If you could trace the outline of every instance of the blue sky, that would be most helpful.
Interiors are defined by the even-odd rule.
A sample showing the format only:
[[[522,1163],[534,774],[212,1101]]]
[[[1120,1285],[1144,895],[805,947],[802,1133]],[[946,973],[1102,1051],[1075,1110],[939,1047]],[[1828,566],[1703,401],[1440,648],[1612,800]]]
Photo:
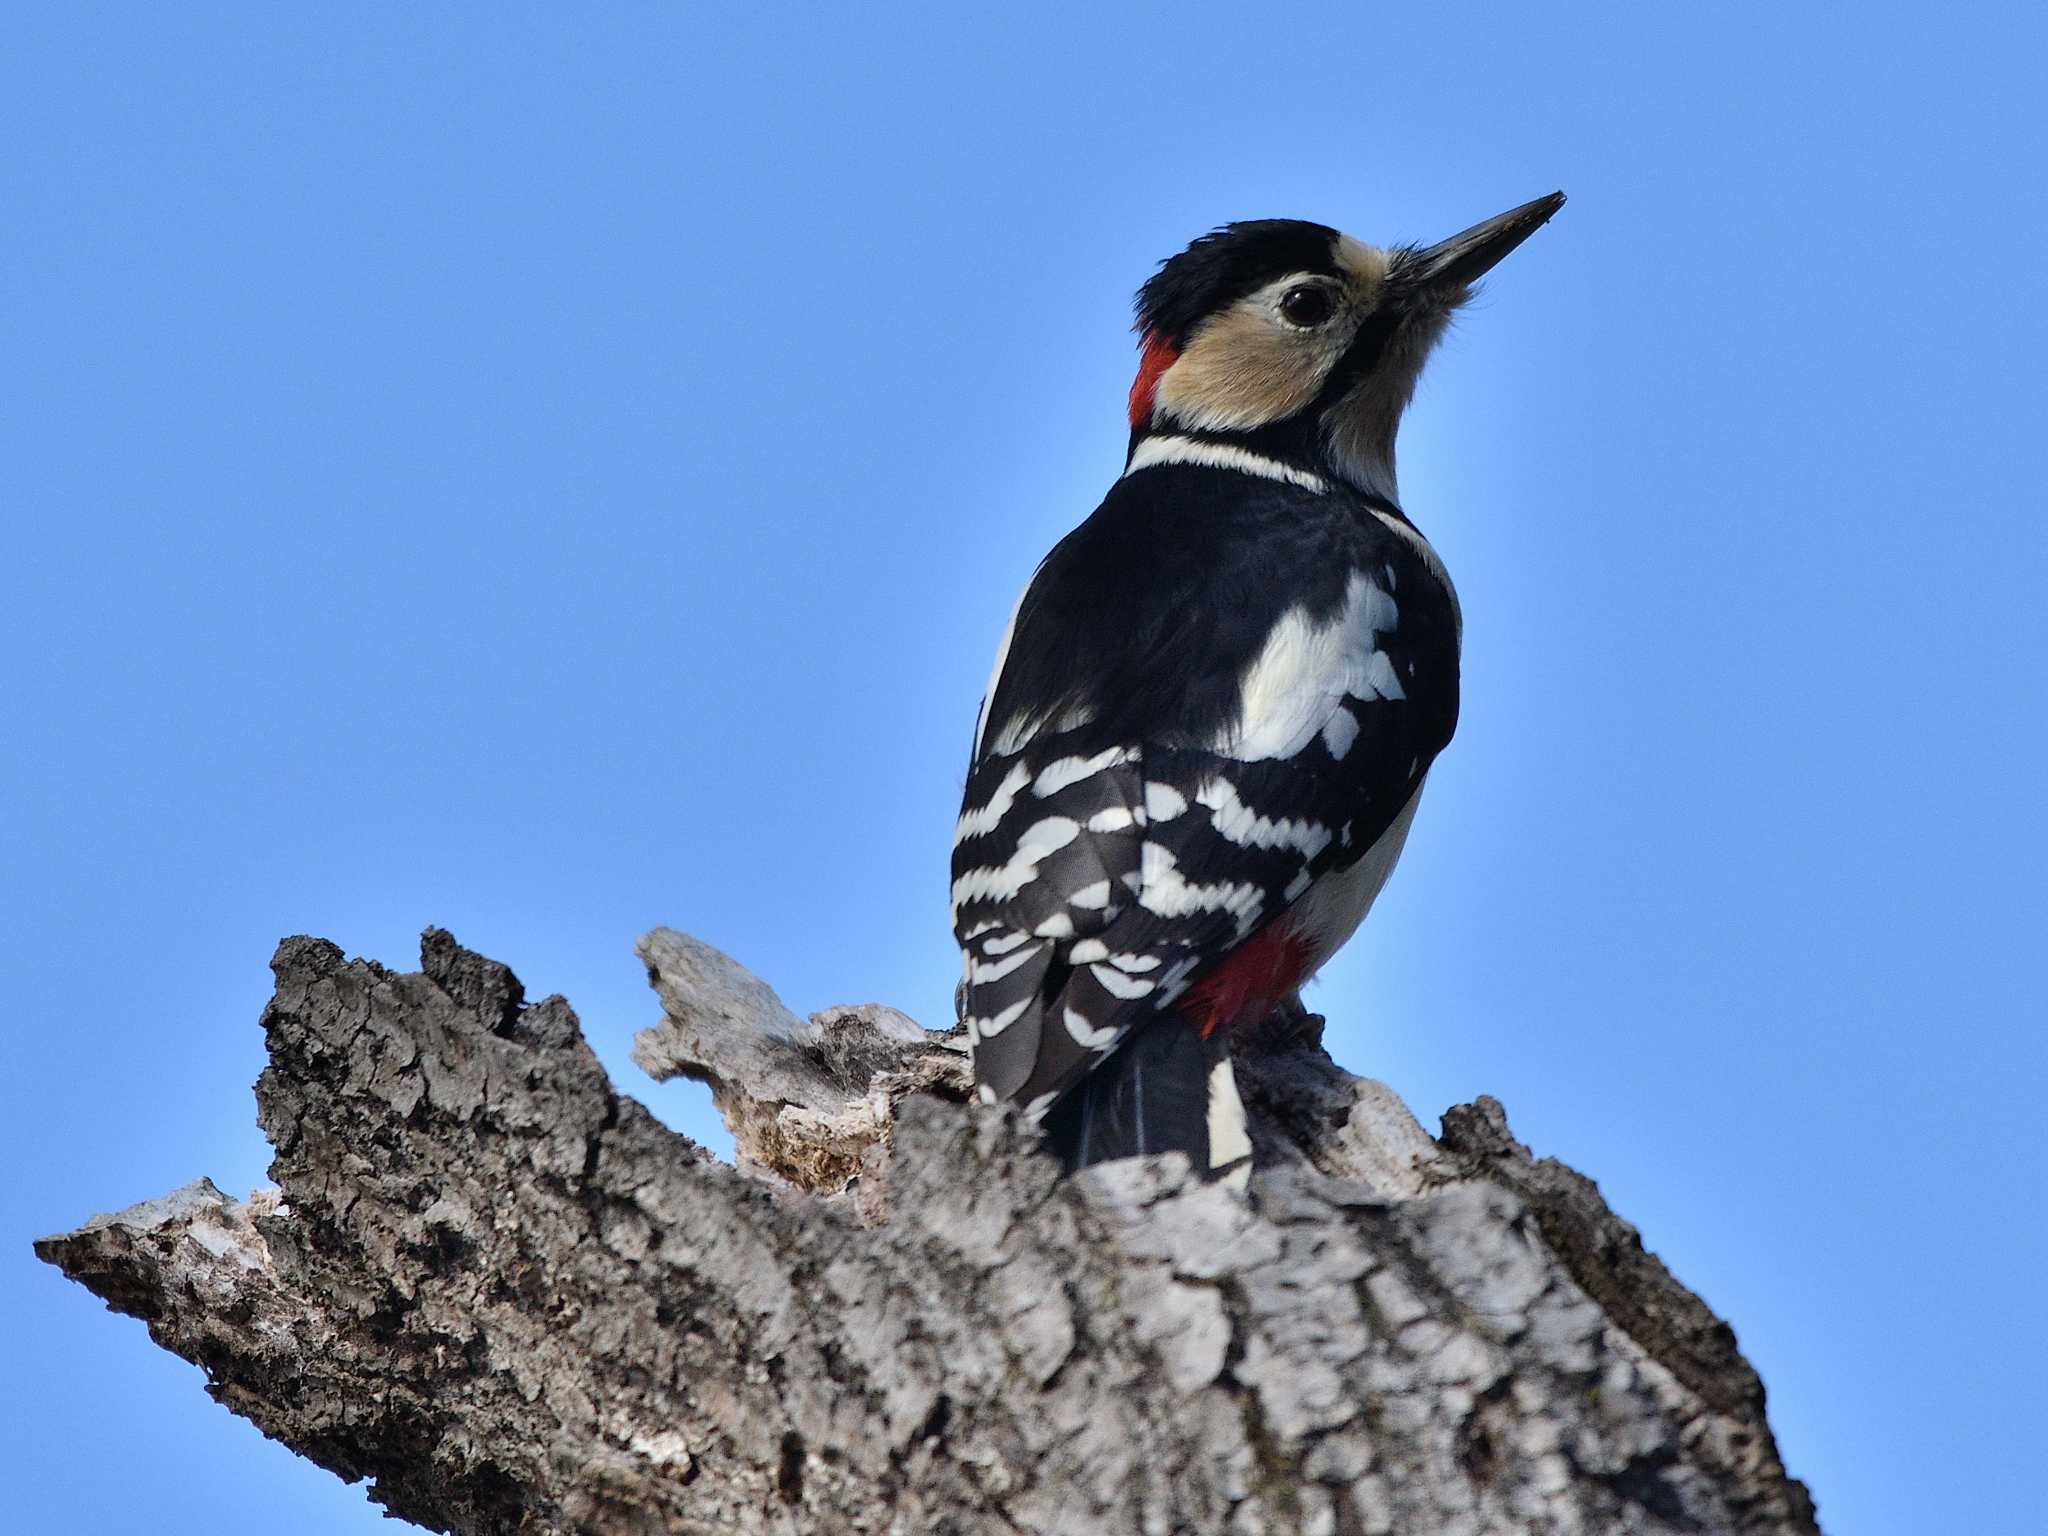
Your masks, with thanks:
[[[206,1400],[197,1374],[29,1257],[28,1239],[205,1174],[238,1193],[265,1177],[251,1096],[273,942],[301,930],[403,966],[432,922],[573,1000],[613,1076],[679,1127],[717,1142],[702,1094],[645,1083],[626,1050],[656,1011],[629,946],[661,922],[726,946],[802,1009],[876,998],[941,1023],[956,967],[944,916],[947,847],[976,700],[1009,603],[1042,550],[1089,511],[1120,465],[1131,289],[1190,236],[1231,217],[1308,216],[1377,240],[1436,238],[1557,186],[1571,205],[1502,267],[1427,374],[1400,445],[1404,499],[1455,573],[1467,614],[1465,712],[1389,893],[1313,994],[1344,1064],[1390,1081],[1422,1116],[1491,1091],[1526,1142],[1578,1165],[1735,1328],[1770,1388],[1773,1425],[1832,1533],[2039,1530],[2043,1033],[2043,357],[2048,28],[2031,8],[1600,7],[1076,7],[768,12],[752,7],[62,7],[16,8],[0,48],[0,496],[10,556],[0,570],[0,942],[11,1002],[0,1255],[9,1500],[27,1529],[354,1533],[378,1526],[374,1507]]]

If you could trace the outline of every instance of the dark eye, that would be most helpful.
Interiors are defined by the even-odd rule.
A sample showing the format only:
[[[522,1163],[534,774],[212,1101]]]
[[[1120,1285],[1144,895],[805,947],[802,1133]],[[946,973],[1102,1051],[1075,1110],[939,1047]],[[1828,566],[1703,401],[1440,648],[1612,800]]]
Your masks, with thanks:
[[[1335,308],[1335,298],[1326,286],[1300,286],[1288,290],[1280,300],[1280,312],[1291,325],[1305,329],[1319,326],[1329,319]]]

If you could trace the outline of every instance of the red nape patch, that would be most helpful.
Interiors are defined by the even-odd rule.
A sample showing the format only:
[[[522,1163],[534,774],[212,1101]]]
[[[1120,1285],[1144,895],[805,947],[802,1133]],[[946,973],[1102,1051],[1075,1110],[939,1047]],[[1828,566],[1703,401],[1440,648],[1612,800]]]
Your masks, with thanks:
[[[1129,395],[1129,420],[1134,431],[1146,424],[1152,413],[1158,380],[1179,357],[1180,353],[1156,332],[1147,332],[1142,342],[1140,366]]]
[[[1229,1031],[1258,1022],[1273,1005],[1293,993],[1309,973],[1310,965],[1307,943],[1299,937],[1283,932],[1279,922],[1269,924],[1227,957],[1217,969],[1191,989],[1178,1008],[1205,1039],[1218,1030]]]

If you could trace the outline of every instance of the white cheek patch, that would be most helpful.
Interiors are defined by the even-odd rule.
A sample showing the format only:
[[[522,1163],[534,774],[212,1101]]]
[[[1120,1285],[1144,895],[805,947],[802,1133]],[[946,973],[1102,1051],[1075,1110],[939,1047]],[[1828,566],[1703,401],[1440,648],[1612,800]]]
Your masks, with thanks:
[[[1235,432],[1254,429],[1291,417],[1313,401],[1356,332],[1364,314],[1355,281],[1343,283],[1333,316],[1323,325],[1304,327],[1291,324],[1281,312],[1285,295],[1304,284],[1330,289],[1327,274],[1300,270],[1278,278],[1202,321],[1188,338],[1177,359],[1159,377],[1154,394],[1153,422],[1168,420],[1191,430]]]

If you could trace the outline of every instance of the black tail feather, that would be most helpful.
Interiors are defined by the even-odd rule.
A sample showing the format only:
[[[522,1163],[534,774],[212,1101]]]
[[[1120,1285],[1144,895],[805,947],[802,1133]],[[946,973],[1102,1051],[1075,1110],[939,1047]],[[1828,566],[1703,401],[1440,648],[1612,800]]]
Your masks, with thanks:
[[[1212,1098],[1212,1073],[1219,1067],[1229,1075],[1228,1047],[1221,1039],[1206,1040],[1176,1017],[1166,1017],[1138,1029],[1046,1115],[1044,1132],[1069,1172],[1111,1160],[1177,1150],[1186,1153],[1197,1169],[1210,1170],[1218,1150],[1234,1161],[1243,1140],[1242,1113],[1232,1084],[1220,1105]]]

